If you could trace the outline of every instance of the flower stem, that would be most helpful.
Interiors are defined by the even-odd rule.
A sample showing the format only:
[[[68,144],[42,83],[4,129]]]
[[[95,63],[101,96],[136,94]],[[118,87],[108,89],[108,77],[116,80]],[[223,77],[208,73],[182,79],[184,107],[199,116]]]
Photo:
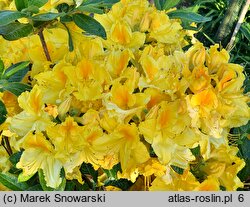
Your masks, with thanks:
[[[38,33],[40,39],[43,49],[44,52],[46,57],[47,61],[50,61],[51,63],[51,58],[49,53],[47,45],[43,34],[43,29],[41,29]]]

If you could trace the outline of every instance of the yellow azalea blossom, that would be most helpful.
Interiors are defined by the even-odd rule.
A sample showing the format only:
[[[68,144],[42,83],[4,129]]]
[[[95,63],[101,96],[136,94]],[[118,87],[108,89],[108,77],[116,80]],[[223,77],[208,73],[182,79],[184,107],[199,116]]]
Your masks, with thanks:
[[[5,69],[15,63],[22,61],[26,61],[29,60],[28,51],[28,42],[29,44],[28,38],[22,38],[17,40],[11,41],[12,42],[5,40],[1,35],[0,40],[0,50],[1,58],[4,63]],[[10,54],[12,54],[10,59],[9,53]]]
[[[230,57],[228,53],[225,49],[223,49],[220,51],[218,51],[219,46],[220,45],[216,44],[212,46],[211,46],[207,54],[206,55],[206,64],[209,70],[209,73],[212,74],[217,72],[219,67],[223,64],[228,63]]]
[[[42,91],[44,95],[43,99],[45,103],[53,104],[57,104],[60,103],[72,92],[70,87],[68,85],[67,79],[68,81],[68,79],[65,73],[65,70],[73,70],[74,68],[72,65],[65,63],[62,61],[60,62],[54,66],[53,71],[47,71],[39,74],[35,76],[35,78],[39,87]]]
[[[111,76],[111,77],[115,78],[119,77],[119,76],[127,67],[129,61],[131,57],[131,52],[130,54],[129,50],[125,50],[121,51],[112,51],[108,57],[107,60],[107,69]]]
[[[144,33],[136,32],[132,32],[132,31],[129,25],[124,22],[115,22],[112,26],[110,30],[110,43],[108,42],[107,44],[117,44],[119,47],[124,48],[128,48],[135,49],[141,47],[144,43],[145,39],[145,35]]]
[[[6,91],[4,92],[3,93],[1,99],[3,102],[7,110],[8,114],[8,116],[13,116],[21,112],[21,109],[19,105],[18,104],[17,97],[13,94],[7,91]]]
[[[209,76],[208,69],[206,67],[202,66],[197,66],[199,67],[195,67],[192,71],[191,74],[189,74],[186,78],[190,84],[189,87],[192,92],[196,94],[210,87],[211,85],[211,77]]]
[[[137,127],[133,124],[121,124],[117,126],[114,131],[98,140],[95,143],[94,141],[95,147],[93,148],[97,148],[104,151],[107,154],[112,153],[117,153],[123,172],[126,173],[130,172],[129,168],[133,171],[137,164],[140,164],[146,162],[149,158],[149,154],[147,150],[145,145],[140,141],[140,139]]]
[[[194,176],[189,170],[185,170],[181,175],[171,171],[167,173],[171,174],[169,175],[167,174],[161,177],[156,177],[152,183],[152,186],[148,189],[151,191],[190,191],[194,190],[198,185],[199,187],[199,183]]]
[[[198,106],[199,107],[201,116],[205,117],[206,116],[212,111],[210,110],[216,109],[218,105],[218,99],[215,93],[212,89],[206,89],[196,94],[191,97],[191,103],[194,107]]]
[[[157,107],[152,108],[150,113],[146,116],[145,121],[140,123],[139,127],[140,131],[144,136],[145,140],[152,145],[153,149],[161,163],[166,164],[172,164],[186,169],[188,161],[194,160],[194,157],[191,152],[187,147],[179,145],[177,141],[178,139],[178,135],[181,134],[190,123],[190,119],[187,114],[183,113],[182,103],[179,101],[175,102],[171,102],[169,103],[163,102]],[[177,136],[177,140],[173,139]],[[193,140],[191,143],[195,142]]]
[[[217,148],[213,147],[211,150],[210,158],[206,161],[204,167],[201,169],[208,175],[212,175],[218,178],[220,184],[230,191],[235,190],[240,187],[243,187],[243,183],[241,181],[237,176],[238,172],[245,166],[245,162],[243,160],[236,156],[237,152],[238,152],[238,148],[225,145],[222,145]]]
[[[11,167],[12,164],[11,163],[9,160],[9,156],[7,152],[6,151],[3,146],[0,146],[0,168],[1,172],[8,172]]]
[[[149,30],[150,34],[150,37],[156,39],[158,42],[170,44],[177,43],[179,39],[183,38],[182,37],[181,32],[180,32],[182,28],[179,22],[175,20],[170,20],[169,18],[164,11],[155,11],[151,13],[151,22]]]
[[[243,73],[243,67],[239,65],[230,63],[228,64],[223,64],[218,70],[217,75],[218,81],[216,89],[222,94],[225,93],[229,94],[238,92],[242,90],[243,83],[245,79],[245,75]]]
[[[158,160],[157,158],[151,158],[146,162],[144,163],[139,166],[139,173],[145,177],[151,176],[153,175],[157,177],[157,176],[161,177],[162,176],[166,173],[166,166],[162,165]]]
[[[194,191],[220,191],[220,184],[218,180],[219,179],[214,176],[208,176],[201,184],[194,189]]]
[[[60,176],[60,172],[62,167],[62,164],[60,160],[56,158],[54,149],[52,145],[44,136],[41,132],[34,133],[29,133],[25,138],[22,144],[22,148],[24,148],[24,152],[23,152],[19,162],[17,163],[16,167],[23,170],[19,177],[19,181],[25,181],[33,175],[40,169],[42,169],[45,177],[46,182],[49,187],[55,188],[59,186],[62,180]]]
[[[29,131],[38,130],[38,131],[42,131],[46,129],[46,127],[53,125],[50,118],[49,114],[44,111],[44,108],[43,95],[41,91],[38,86],[34,86],[32,90],[29,92],[27,91],[23,93],[18,97],[18,101],[19,105],[23,110],[22,112],[16,115],[10,119],[10,129],[14,132],[21,136],[22,136],[26,135]]]
[[[196,67],[199,67],[204,65],[206,56],[206,52],[205,48],[202,43],[198,42],[197,42],[190,48],[189,49],[186,53],[187,57],[189,61],[189,69],[191,70]]]
[[[88,125],[84,126],[80,126],[76,123],[72,117],[67,117],[65,121],[61,124],[47,129],[47,134],[51,139],[54,145],[57,152],[57,156],[62,160],[64,164],[64,168],[66,173],[72,173],[74,168],[81,165],[83,161],[84,162],[91,163],[96,167],[98,167],[98,159],[102,159],[102,155],[95,152],[92,146],[92,142],[101,137],[103,132],[100,127],[96,126]]]

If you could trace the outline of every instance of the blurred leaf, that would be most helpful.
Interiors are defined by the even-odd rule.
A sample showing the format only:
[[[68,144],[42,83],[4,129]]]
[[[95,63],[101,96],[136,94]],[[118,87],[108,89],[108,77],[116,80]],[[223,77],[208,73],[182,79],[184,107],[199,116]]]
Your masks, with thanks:
[[[31,33],[33,29],[32,25],[28,23],[29,24],[24,24],[16,22],[12,22],[14,23],[10,23],[7,25],[0,26],[0,35],[2,35],[4,39],[11,41],[12,40],[16,40],[27,36]]]
[[[0,100],[0,124],[4,123],[6,119],[7,111],[5,106],[3,102]]]
[[[118,164],[114,165],[112,169],[111,170],[103,169],[103,170],[110,180],[111,179],[117,179],[117,172],[120,171],[121,171],[121,166],[119,162]]]
[[[0,11],[0,26],[9,24],[10,23],[18,19],[26,16],[26,15],[18,11],[2,10],[4,11]]]
[[[163,6],[163,10],[167,10],[174,7],[178,4],[179,4],[181,0],[165,0],[165,2]]]
[[[74,49],[74,47],[72,37],[70,32],[68,28],[65,24],[63,24],[65,27],[67,31],[68,35],[68,44],[69,50],[71,53]]]
[[[218,0],[199,0],[195,2],[195,5],[203,5],[207,3],[213,3],[217,1]]]
[[[177,173],[182,175],[184,171],[185,170],[177,166],[173,165],[171,165],[171,168]]]
[[[192,12],[184,10],[174,10],[176,11],[172,11],[166,14],[172,19],[177,19],[175,18],[179,19],[178,18],[182,20],[186,20],[186,21],[199,23],[204,22],[210,21],[213,19],[210,17],[205,17],[201,15],[194,12]]]
[[[246,165],[245,166],[238,174],[239,177],[242,181],[246,181],[250,176],[250,149],[249,151],[250,147],[250,140],[246,137],[245,137],[241,140],[241,144],[237,147],[239,147],[239,156],[243,159],[244,159]]]
[[[93,4],[90,4],[86,5],[80,6],[75,9],[77,11],[85,12],[94,13],[103,14],[103,10],[99,8],[99,7],[98,3],[97,5]]]
[[[190,150],[192,153],[196,158],[201,156],[200,147],[200,145],[196,146],[198,147],[192,148]]]
[[[73,20],[78,27],[84,30],[87,34],[99,36],[103,38],[104,39],[106,39],[106,34],[105,30],[101,24],[97,21],[91,17],[84,14],[74,14],[73,16]]]
[[[21,10],[28,7],[28,0],[15,0],[15,4],[18,11],[22,11]]]
[[[119,188],[123,190],[124,191],[128,190],[133,184],[132,182],[126,179],[119,179],[117,180],[109,180],[105,181],[104,185],[107,186],[114,186]]]
[[[22,13],[25,13],[30,16],[33,14],[39,13],[39,7],[35,6],[29,6],[29,7],[22,10]]]
[[[18,151],[20,152],[13,153],[9,158],[10,162],[15,166],[19,161],[23,152],[24,151]]]
[[[61,4],[60,4],[55,8],[59,11],[57,12],[62,12],[67,13],[69,11],[70,7],[67,3],[63,3]]]
[[[107,8],[111,8],[113,4],[114,4],[120,1],[121,0],[86,0],[88,1],[83,1],[83,4],[82,2],[81,6],[93,4],[98,4],[101,6],[99,7]]]
[[[43,191],[43,190],[40,184],[35,184],[37,185],[32,186],[27,189],[27,191]]]
[[[15,82],[9,82],[4,80],[0,80],[0,91],[8,91],[17,96],[18,96],[23,92],[29,90],[31,90],[32,87],[29,85],[23,83]]]
[[[91,182],[91,180],[95,183],[97,183],[98,179],[98,171],[96,171],[90,163],[82,163],[80,170],[82,174],[86,175],[89,179]]]
[[[250,40],[250,25],[246,23],[243,23],[240,28],[240,30],[243,34],[248,40],[249,42]]]
[[[55,13],[47,12],[49,13],[40,14],[32,16],[31,19],[34,21],[50,21],[62,16],[66,14],[62,13]]]
[[[4,64],[1,58],[0,59],[0,78],[4,70]]]
[[[28,61],[24,61],[26,62],[20,62],[13,65],[8,68],[4,73],[2,77],[2,79],[8,79],[8,82],[18,82],[22,81],[22,80],[29,70],[29,66],[30,62]]]
[[[35,6],[39,8],[46,4],[48,1],[49,0],[28,0],[28,6]]]
[[[155,7],[159,10],[163,10],[164,5],[166,1],[167,0],[154,0]]]
[[[45,191],[62,191],[64,190],[66,185],[66,180],[64,176],[62,179],[62,181],[60,185],[56,188],[55,189],[47,186],[45,179],[45,177],[42,169],[39,169],[38,171],[39,181],[41,186],[44,192]]]
[[[28,189],[29,187],[27,183],[23,182],[18,182],[17,176],[13,175],[9,173],[4,173],[0,172],[0,183],[1,183],[8,188],[14,191],[24,191]]]
[[[70,180],[66,182],[66,185],[64,191],[74,191],[76,186],[76,183],[72,180]]]

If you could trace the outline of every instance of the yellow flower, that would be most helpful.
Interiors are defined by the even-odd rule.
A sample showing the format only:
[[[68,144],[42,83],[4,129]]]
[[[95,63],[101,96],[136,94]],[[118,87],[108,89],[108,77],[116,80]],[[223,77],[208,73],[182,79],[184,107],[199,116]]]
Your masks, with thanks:
[[[191,152],[186,146],[182,146],[178,144],[178,136],[181,134],[190,123],[190,119],[183,109],[185,108],[180,101],[176,101],[168,103],[163,102],[158,106],[152,108],[147,116],[146,115],[145,121],[140,123],[139,128],[140,132],[144,135],[145,140],[152,146],[156,155],[157,155],[160,162],[166,165],[171,164],[178,166],[182,168],[186,168],[189,161],[194,160],[194,157]],[[192,143],[195,141],[186,141]]]
[[[75,68],[71,65],[65,63],[62,61],[57,64],[54,67],[52,71],[49,71],[43,72],[35,76],[35,78],[39,87],[42,91],[44,95],[43,99],[45,103],[52,104],[56,104],[61,102],[72,92],[67,82],[67,77],[65,73],[65,70],[72,70]]]
[[[140,140],[138,130],[135,124],[119,124],[115,129],[114,131],[93,143],[95,144],[94,148],[98,148],[98,150],[102,150],[107,154],[114,153],[118,154],[118,158],[121,164],[121,166],[123,173],[128,173],[132,176],[133,175],[129,173],[135,170],[133,169],[139,164],[146,162],[149,158],[149,154],[146,147]]]
[[[167,174],[161,177],[156,177],[152,183],[152,186],[148,189],[151,191],[190,191],[194,190],[198,185],[199,187],[199,183],[194,176],[189,170],[186,170],[182,173],[184,174],[178,174],[174,172],[170,171],[171,172],[167,172]]]
[[[132,31],[129,25],[125,22],[124,22],[118,21],[120,22],[115,22],[112,26],[110,30],[110,38],[111,42],[115,43],[118,45],[119,45],[124,48],[132,48],[137,49],[141,47],[144,43],[145,39],[145,35],[144,33],[136,32],[138,31],[132,32]]]
[[[200,110],[201,116],[205,117],[208,114],[213,110],[217,108],[218,104],[218,100],[216,95],[214,91],[211,89],[206,89],[196,94],[191,97],[191,103],[194,107],[197,106],[201,109]]]
[[[217,148],[213,147],[211,150],[210,158],[205,162],[205,166],[201,169],[208,175],[212,175],[219,179],[220,184],[226,188],[226,190],[233,191],[240,187],[243,187],[243,183],[241,181],[237,176],[238,172],[245,166],[245,161],[236,156],[238,151],[238,148],[225,145],[221,145]]]
[[[44,111],[44,108],[43,95],[39,87],[36,84],[30,92],[27,91],[21,94],[18,98],[18,102],[23,111],[12,118],[10,120],[10,129],[14,132],[21,136],[23,136],[29,132],[30,131],[36,130],[40,131],[44,131],[46,127],[53,125],[50,118],[49,114]]]
[[[193,93],[198,93],[205,89],[209,88],[210,86],[211,78],[208,73],[208,69],[202,65],[200,66],[198,66],[193,69],[190,76],[189,77],[185,77],[187,78],[190,85],[189,87]]]
[[[206,56],[206,64],[209,70],[209,73],[212,74],[216,73],[217,72],[219,67],[223,64],[228,63],[230,57],[228,53],[225,49],[223,49],[220,51],[218,51],[219,46],[220,45],[216,44],[212,46],[211,46],[209,50],[207,55]]]
[[[228,93],[226,94],[234,93],[238,92],[242,90],[243,83],[245,79],[245,75],[243,73],[243,67],[239,65],[230,63],[228,64],[224,64],[219,68],[217,73],[218,77],[218,80],[217,87],[216,87],[220,93]]]
[[[186,52],[188,60],[189,60],[189,69],[191,70],[196,67],[201,67],[203,66],[205,62],[206,52],[205,48],[202,43],[198,42],[197,42]]]
[[[182,38],[181,31],[182,28],[179,22],[175,20],[170,20],[169,18],[164,11],[156,11],[155,9],[155,11],[151,13],[151,22],[149,30],[150,34],[149,37],[154,39],[158,41],[158,42],[170,44],[176,43]]]
[[[109,72],[112,78],[116,78],[120,76],[122,72],[126,69],[129,61],[131,57],[131,52],[130,54],[129,50],[118,51],[112,50],[107,59],[107,64],[106,62],[108,72]]]
[[[54,144],[57,155],[63,162],[64,168],[66,173],[72,173],[74,168],[81,165],[84,162],[91,163],[96,167],[98,163],[98,159],[100,159],[101,155],[99,156],[98,152],[94,151],[92,144],[95,140],[101,137],[103,132],[100,127],[96,126],[88,125],[84,126],[80,126],[76,123],[72,117],[67,117],[65,121],[61,124],[47,129],[47,133],[50,138]]]
[[[201,184],[194,189],[194,191],[220,191],[220,184],[218,180],[215,176],[208,176]]]
[[[45,177],[46,182],[49,187],[55,188],[59,186],[62,180],[60,176],[60,172],[62,167],[62,164],[60,160],[56,158],[54,149],[52,145],[44,136],[41,132],[37,132],[36,134],[30,133],[26,136],[23,142],[22,147],[25,149],[21,156],[20,160],[17,164],[16,167],[23,170],[18,179],[22,182],[28,179],[33,175],[40,169],[42,169]]]

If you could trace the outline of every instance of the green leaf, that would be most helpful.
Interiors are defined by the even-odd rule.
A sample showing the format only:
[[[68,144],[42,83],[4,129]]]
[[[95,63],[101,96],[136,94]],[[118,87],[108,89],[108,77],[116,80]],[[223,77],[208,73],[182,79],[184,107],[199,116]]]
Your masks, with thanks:
[[[191,153],[197,158],[201,156],[200,147],[200,145],[196,146],[198,147],[192,148],[190,149]]]
[[[20,62],[13,65],[8,68],[4,73],[2,77],[2,79],[8,79],[8,82],[21,82],[23,78],[29,70],[29,66],[30,62],[28,61],[24,61],[26,62]]]
[[[29,187],[27,183],[23,182],[18,182],[17,176],[14,175],[9,173],[4,173],[0,172],[0,183],[1,183],[8,188],[14,191],[24,191],[28,189]]]
[[[83,1],[83,4],[82,2],[81,6],[88,5],[93,4],[91,5],[97,4],[100,6],[98,7],[107,8],[111,8],[113,4],[117,3],[118,2],[120,1],[118,0],[86,0],[88,1]]]
[[[106,39],[106,34],[105,30],[101,24],[97,21],[91,17],[84,14],[74,14],[73,16],[73,20],[78,27],[84,30],[87,34],[99,36],[103,38],[104,39]]]
[[[5,106],[3,102],[0,100],[0,124],[4,123],[6,119],[7,111]]]
[[[171,168],[177,173],[182,175],[184,171],[185,170],[177,166],[173,165],[171,165]]]
[[[28,6],[35,6],[39,8],[46,4],[48,1],[49,0],[28,0]]]
[[[22,11],[21,10],[28,7],[28,0],[15,0],[15,4],[18,11]]]
[[[82,174],[86,175],[90,177],[91,177],[92,180],[96,183],[97,183],[98,177],[98,171],[96,171],[90,163],[82,163],[80,170]]]
[[[49,13],[40,14],[32,16],[31,19],[34,21],[50,21],[55,19],[59,17],[64,15],[64,13],[55,13],[47,12]]]
[[[102,9],[100,9],[98,4],[87,4],[89,5],[85,5],[77,7],[75,10],[76,11],[86,12],[93,13],[103,14],[104,13]]]
[[[250,40],[250,25],[246,23],[243,23],[240,28],[240,30],[243,34],[248,40],[249,42]]]
[[[59,11],[57,12],[63,12],[67,13],[69,11],[70,7],[68,4],[64,3],[60,4],[55,8]]]
[[[65,188],[66,184],[66,180],[67,179],[63,178],[61,184],[56,188],[55,189],[47,186],[45,179],[45,177],[42,169],[39,169],[38,171],[39,181],[41,186],[44,192],[45,191],[63,191]]]
[[[118,164],[117,164],[114,166],[113,167],[111,170],[103,169],[103,170],[106,174],[108,177],[108,178],[112,180],[113,179],[117,179],[117,172],[120,171],[121,171],[121,166],[119,162]]]
[[[24,151],[18,151],[20,152],[13,153],[9,158],[10,162],[15,166],[19,161],[23,152]]]
[[[0,80],[0,91],[8,91],[12,93],[17,96],[18,96],[23,92],[29,90],[31,90],[32,87],[29,85],[23,83],[15,82],[9,82],[5,80]]]
[[[186,20],[186,21],[199,23],[204,22],[210,21],[213,19],[210,17],[205,17],[201,15],[194,12],[192,12],[185,10],[177,10],[173,11],[166,14],[172,19],[177,19]]]
[[[69,50],[71,53],[74,49],[74,47],[72,37],[70,32],[68,28],[65,24],[63,24],[67,31],[68,35],[68,42]]]
[[[3,10],[5,11],[0,11],[0,26],[9,24],[10,23],[18,19],[26,16],[26,15],[18,11],[17,11]]]
[[[29,7],[22,10],[22,13],[26,13],[29,17],[30,16],[33,14],[39,13],[39,7],[35,6],[29,6]]]
[[[159,10],[163,10],[164,5],[166,2],[165,1],[167,0],[154,0],[155,7]]]
[[[29,24],[24,24],[16,22],[12,22],[14,23],[10,23],[7,25],[0,26],[0,35],[2,35],[5,39],[10,41],[12,40],[16,40],[27,36],[31,33],[33,29],[32,25],[28,23]]]
[[[37,185],[32,186],[27,189],[27,191],[43,191],[43,190],[40,184],[35,184]]]
[[[119,188],[123,190],[123,191],[127,191],[133,184],[132,182],[126,179],[119,179],[117,180],[108,180],[104,182],[104,185],[107,186],[114,186]]]
[[[181,0],[165,0],[165,2],[163,6],[163,10],[167,10],[176,6]]]
[[[4,64],[1,58],[0,59],[0,78],[3,73],[4,69]]]

